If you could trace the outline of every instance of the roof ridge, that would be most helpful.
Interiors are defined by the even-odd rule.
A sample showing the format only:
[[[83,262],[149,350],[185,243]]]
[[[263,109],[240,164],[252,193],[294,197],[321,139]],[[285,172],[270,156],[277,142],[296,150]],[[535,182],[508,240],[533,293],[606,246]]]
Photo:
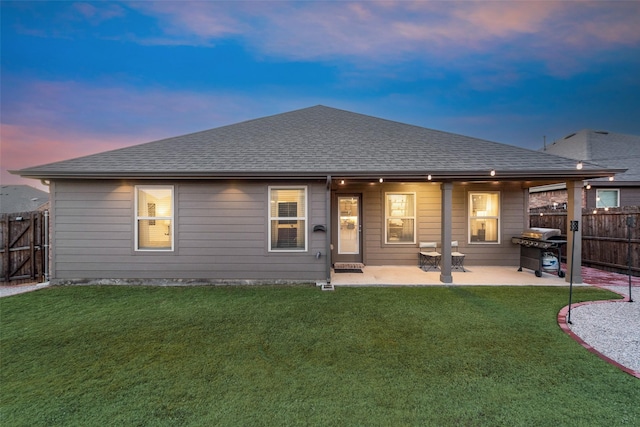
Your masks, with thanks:
[[[557,174],[561,171],[573,171],[575,163],[565,158],[517,146],[435,129],[322,105],[317,105],[242,121],[222,126],[103,152],[12,172],[24,176],[45,178],[111,176],[143,177],[180,176],[289,176],[293,174],[340,174],[361,175],[371,173],[405,174],[448,173],[455,172],[456,176],[483,176],[493,169],[508,172],[504,176],[520,174],[529,178],[537,173]],[[594,173],[595,168],[585,164],[586,176]]]

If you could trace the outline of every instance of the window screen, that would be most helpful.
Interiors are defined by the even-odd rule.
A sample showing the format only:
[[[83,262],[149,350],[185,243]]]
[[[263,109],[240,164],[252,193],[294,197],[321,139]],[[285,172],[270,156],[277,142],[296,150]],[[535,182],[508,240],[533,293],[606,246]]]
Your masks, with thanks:
[[[163,186],[136,186],[136,250],[173,250],[173,187]]]
[[[415,219],[416,215],[415,206],[415,193],[386,193],[385,198],[385,217],[386,227],[385,231],[387,244],[400,244],[415,243]]]
[[[602,208],[619,207],[619,189],[598,189],[596,192],[596,208]]]
[[[500,192],[471,192],[469,195],[469,239],[470,243],[500,243]]]
[[[269,227],[270,238],[269,251],[305,251],[307,242],[307,219],[306,206],[307,192],[306,187],[293,187],[289,188],[281,187],[271,187],[269,190],[269,200],[270,204]]]

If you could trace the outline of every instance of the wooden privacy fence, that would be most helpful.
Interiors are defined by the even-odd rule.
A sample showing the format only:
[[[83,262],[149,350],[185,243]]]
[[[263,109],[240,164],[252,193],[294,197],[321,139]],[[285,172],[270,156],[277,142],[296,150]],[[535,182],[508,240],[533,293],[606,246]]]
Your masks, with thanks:
[[[0,249],[0,284],[18,284],[32,282],[40,282],[45,279],[46,261],[46,227],[45,222],[47,218],[44,212],[34,211],[36,212],[25,212],[0,215],[0,241],[2,245]]]
[[[584,209],[582,215],[581,227],[582,231],[582,261],[583,265],[624,274],[628,274],[630,258],[631,264],[631,275],[640,276],[640,207],[630,207],[605,210],[599,209],[595,212]],[[560,229],[563,235],[567,235],[567,212],[562,210],[532,210],[530,214],[530,226]],[[633,227],[628,226],[628,218],[632,218]],[[562,255],[566,256],[566,245]],[[629,234],[632,239],[629,245]],[[629,258],[629,246],[631,250]]]

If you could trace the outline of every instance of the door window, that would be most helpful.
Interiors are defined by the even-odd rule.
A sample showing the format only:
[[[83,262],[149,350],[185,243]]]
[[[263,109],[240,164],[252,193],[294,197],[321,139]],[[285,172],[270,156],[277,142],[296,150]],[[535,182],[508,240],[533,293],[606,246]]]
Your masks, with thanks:
[[[359,214],[359,198],[354,196],[338,197],[339,215],[338,242],[338,254],[358,254],[360,245],[359,238],[360,223]]]

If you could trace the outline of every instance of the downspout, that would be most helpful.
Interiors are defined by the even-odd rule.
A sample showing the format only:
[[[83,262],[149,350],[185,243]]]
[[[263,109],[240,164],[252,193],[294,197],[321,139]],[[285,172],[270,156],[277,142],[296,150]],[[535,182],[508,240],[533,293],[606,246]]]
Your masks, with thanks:
[[[43,265],[44,281],[48,283],[50,279],[49,274],[49,211],[45,210],[43,214],[43,235],[44,233],[43,240],[44,238],[43,247]]]
[[[328,285],[331,281],[331,237],[332,233],[331,226],[331,189],[332,179],[330,175],[328,175],[326,185],[326,241],[326,249],[325,247],[326,254],[325,259],[326,279]]]
[[[50,246],[49,223],[49,219],[50,217],[49,210],[45,210],[43,213],[43,256],[43,272],[45,282],[50,282],[49,259]],[[51,183],[49,180],[41,179],[41,183],[49,188],[49,209],[53,208],[52,207],[51,196]]]

